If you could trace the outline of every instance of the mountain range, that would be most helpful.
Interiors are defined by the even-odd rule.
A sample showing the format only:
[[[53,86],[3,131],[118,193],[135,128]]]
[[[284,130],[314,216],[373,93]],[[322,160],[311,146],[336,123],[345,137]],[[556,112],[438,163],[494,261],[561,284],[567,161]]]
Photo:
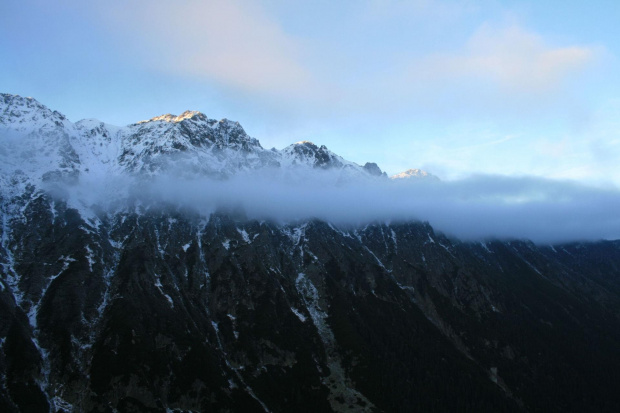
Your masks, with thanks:
[[[310,217],[288,220],[252,218],[240,207],[223,203],[208,211],[144,189],[162,188],[151,184],[167,178],[168,187],[206,179],[228,188],[234,180],[263,173],[268,182],[286,179],[303,186],[308,176],[320,176],[326,186],[367,185],[410,178],[432,186],[438,178],[415,168],[389,178],[374,162],[360,166],[308,141],[298,142],[281,150],[265,149],[235,121],[213,120],[198,112],[162,116],[120,128],[95,120],[71,121],[33,99],[0,94],[0,410],[8,412],[252,412],[412,412],[620,411],[620,241],[576,242],[542,246],[527,240],[460,240],[437,231],[424,221],[406,220],[345,225]]]

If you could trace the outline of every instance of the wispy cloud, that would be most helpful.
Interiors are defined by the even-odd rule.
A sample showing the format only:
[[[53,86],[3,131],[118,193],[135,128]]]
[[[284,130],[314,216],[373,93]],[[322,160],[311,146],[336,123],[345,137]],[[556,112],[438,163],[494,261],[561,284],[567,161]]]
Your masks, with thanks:
[[[117,2],[112,8],[107,4],[98,10],[112,27],[125,33],[127,41],[135,46],[135,52],[150,65],[152,69],[161,70],[178,75],[213,81],[251,92],[268,93],[286,96],[303,92],[310,93],[313,81],[312,76],[301,63],[302,44],[283,30],[280,25],[261,8],[259,2],[239,0],[213,0],[209,1],[187,0],[173,2],[154,0],[139,0],[128,2]]]
[[[117,33],[143,64],[154,70],[198,80],[244,92],[245,96],[259,100],[265,96],[275,97],[279,106],[321,117],[350,116],[354,113],[382,112],[400,116],[409,108],[422,112],[448,106],[441,114],[468,112],[467,108],[494,107],[499,101],[515,96],[538,99],[542,95],[561,91],[571,76],[583,73],[602,51],[597,47],[577,45],[556,46],[535,32],[512,22],[480,25],[472,34],[461,26],[451,42],[437,40],[455,23],[471,19],[475,9],[462,2],[373,0],[359,6],[334,6],[333,12],[322,5],[304,6],[321,16],[320,27],[308,24],[303,17],[277,13],[283,6],[259,1],[237,0],[185,0],[173,3],[160,0],[137,0],[129,2],[110,0],[111,4],[93,6],[110,30]],[[303,24],[304,29],[297,31],[283,19],[288,17]],[[466,40],[455,48],[456,39],[467,35]]]
[[[570,75],[580,72],[593,62],[599,52],[596,48],[584,46],[555,47],[546,43],[542,36],[514,24],[504,27],[498,27],[485,23],[469,38],[463,49],[453,53],[442,53],[429,56],[417,62],[412,70],[417,74],[432,80],[440,81],[447,78],[464,80],[471,79],[492,82],[509,92],[544,93],[561,86]]]

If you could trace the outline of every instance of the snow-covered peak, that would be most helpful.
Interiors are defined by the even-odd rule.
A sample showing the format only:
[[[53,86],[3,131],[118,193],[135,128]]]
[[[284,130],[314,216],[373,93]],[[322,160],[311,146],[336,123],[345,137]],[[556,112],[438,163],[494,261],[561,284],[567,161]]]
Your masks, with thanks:
[[[301,141],[286,147],[282,151],[284,161],[293,165],[303,165],[315,168],[329,169],[334,168],[341,168],[346,165],[356,165],[351,162],[344,160],[343,158],[328,150],[326,146],[322,145],[320,147],[309,141]]]
[[[19,175],[24,183],[30,182],[35,185],[52,180],[88,182],[102,177],[171,175],[192,178],[203,176],[225,178],[246,174],[266,168],[285,175],[292,173],[302,178],[313,170],[327,171],[338,183],[386,177],[376,164],[368,163],[363,166],[347,160],[329,150],[326,146],[307,141],[298,142],[281,150],[265,150],[257,139],[250,137],[238,122],[227,119],[214,120],[197,111],[187,111],[178,116],[169,114],[121,127],[108,124],[96,119],[86,119],[73,123],[60,113],[51,110],[34,99],[0,93],[0,169],[4,177],[0,181],[7,182]]]
[[[158,153],[167,154],[180,151],[184,152],[188,150],[199,148],[215,148],[219,149],[232,148],[238,150],[242,148],[260,147],[258,141],[248,136],[238,122],[223,119],[219,121],[209,118],[201,112],[195,111],[187,111],[178,116],[169,114],[158,116],[146,121],[142,121],[128,126],[125,140],[128,145],[133,147],[130,152],[135,153],[140,152],[147,155]]]
[[[0,94],[0,125],[5,128],[22,133],[29,133],[35,131],[47,131],[62,128],[69,127],[71,124],[65,116],[56,111],[51,110],[34,99],[30,97],[22,97],[18,95],[4,94]]]
[[[208,118],[204,114],[198,111],[190,111],[188,110],[177,116],[172,114],[166,114],[162,115],[146,120],[138,122],[138,124],[160,121],[172,123],[178,123],[188,119],[196,118],[198,120],[205,120]]]
[[[96,119],[84,119],[74,123],[75,127],[78,132],[79,140],[84,137],[88,140],[98,140],[96,144],[110,143],[113,137],[119,137],[127,128],[108,124]]]
[[[32,98],[6,94],[0,94],[0,197],[19,195],[30,185],[60,182],[71,183],[77,179],[80,164],[79,157],[71,143],[71,137],[76,134],[75,126],[63,115],[46,107]]]
[[[436,176],[431,174],[426,171],[419,169],[409,169],[405,171],[391,176],[390,175],[390,179],[422,179],[431,180],[435,181],[440,179]]]
[[[319,146],[310,141],[303,140],[292,144],[280,151],[280,162],[283,167],[299,169],[316,169],[336,172],[337,180],[340,183],[358,181],[365,181],[369,179],[385,178],[386,176],[375,163],[368,163],[362,166],[345,159],[331,151],[324,145]]]
[[[189,139],[191,145],[200,146],[215,144],[219,146],[226,146],[230,144],[243,144],[244,142],[252,146],[260,146],[258,140],[249,137],[238,122],[225,119],[218,120],[210,119],[205,115],[198,111],[186,111],[179,115],[166,114],[158,116],[148,120],[138,122],[128,126],[130,133],[143,136],[150,134],[156,134],[168,141],[172,138],[177,138],[182,135],[186,137],[192,136],[199,139]]]
[[[75,123],[76,127],[83,129],[95,129],[101,127],[117,129],[119,129],[122,127],[112,125],[101,121],[97,119],[92,118],[90,119],[83,119]]]

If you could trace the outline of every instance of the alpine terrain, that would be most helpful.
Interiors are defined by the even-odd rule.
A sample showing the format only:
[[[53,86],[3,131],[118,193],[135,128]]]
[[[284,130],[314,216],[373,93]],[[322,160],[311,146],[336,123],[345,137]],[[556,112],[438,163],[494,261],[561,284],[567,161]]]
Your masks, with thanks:
[[[302,187],[308,174],[316,174],[333,187],[386,184],[407,178],[435,185],[439,179],[416,168],[390,178],[373,162],[360,166],[310,142],[299,142],[281,150],[265,149],[236,122],[210,119],[198,112],[162,116],[120,128],[95,120],[71,121],[33,99],[0,94],[0,412],[619,412],[620,400],[620,241],[539,245],[526,240],[461,241],[435,231],[428,223],[408,220],[344,225],[320,219],[258,219],[241,207],[216,199],[209,208],[161,195],[158,184],[209,200],[209,190],[180,183],[206,180],[225,189],[231,183],[260,173],[266,181],[292,180]]]

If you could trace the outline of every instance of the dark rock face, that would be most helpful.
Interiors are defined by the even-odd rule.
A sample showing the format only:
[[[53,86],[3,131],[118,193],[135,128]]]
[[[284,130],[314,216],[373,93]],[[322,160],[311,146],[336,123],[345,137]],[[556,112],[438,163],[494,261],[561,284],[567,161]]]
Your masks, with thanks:
[[[363,167],[370,175],[377,176],[387,175],[386,173],[382,172],[378,165],[375,163],[367,162]]]
[[[620,406],[616,385],[620,379],[620,275],[620,241],[541,247],[525,242],[460,243],[435,233],[426,223],[407,223],[343,229],[318,220],[286,225],[236,219],[221,213],[207,218],[173,208],[147,209],[83,219],[76,211],[42,193],[24,204],[23,216],[3,225],[2,273],[0,295],[0,406],[6,411],[230,411],[616,411]]]

